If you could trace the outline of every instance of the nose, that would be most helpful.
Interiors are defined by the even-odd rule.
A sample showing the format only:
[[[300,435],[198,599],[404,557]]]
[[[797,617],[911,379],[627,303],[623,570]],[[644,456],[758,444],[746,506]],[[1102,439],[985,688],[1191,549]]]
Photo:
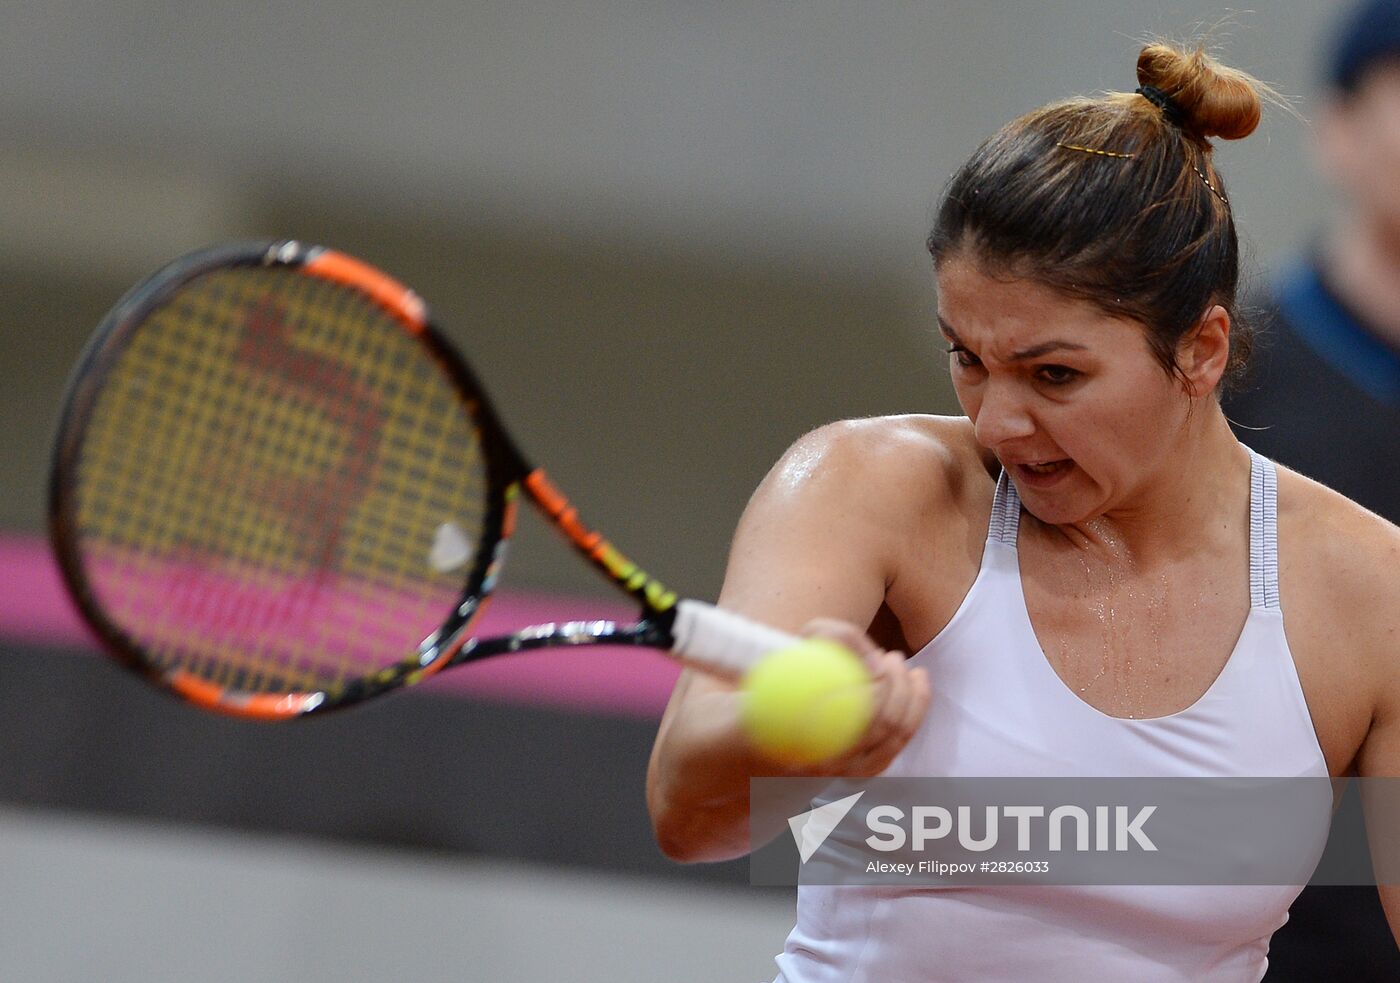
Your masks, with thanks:
[[[1012,386],[990,381],[984,386],[973,420],[976,439],[981,446],[993,451],[1003,443],[1029,437],[1035,433],[1035,423],[1023,400],[1019,397]]]

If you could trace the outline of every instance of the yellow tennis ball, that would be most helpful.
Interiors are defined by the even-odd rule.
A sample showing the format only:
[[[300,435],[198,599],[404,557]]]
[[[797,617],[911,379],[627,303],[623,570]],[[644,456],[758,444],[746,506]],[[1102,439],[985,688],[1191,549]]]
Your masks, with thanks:
[[[751,668],[740,684],[744,696],[742,720],[749,738],[755,746],[776,761],[805,766],[829,759],[851,748],[867,730],[873,711],[871,676],[861,659],[845,646],[827,639],[808,639],[772,653]]]

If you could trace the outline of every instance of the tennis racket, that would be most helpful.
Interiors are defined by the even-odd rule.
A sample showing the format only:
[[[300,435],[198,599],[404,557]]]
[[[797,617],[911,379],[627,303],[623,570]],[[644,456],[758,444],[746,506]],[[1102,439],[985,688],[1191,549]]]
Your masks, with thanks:
[[[133,288],[103,320],[72,373],[62,412],[50,479],[50,531],[64,580],[82,615],[112,653],[155,683],[204,708],[250,718],[285,719],[342,708],[414,683],[452,666],[506,653],[552,646],[637,645],[653,647],[709,672],[737,678],[766,653],[794,643],[795,638],[698,601],[680,599],[587,526],[542,470],[530,465],[507,434],[472,370],[432,324],[425,303],[387,275],[343,253],[290,240],[217,246],[180,258]],[[471,631],[497,583],[523,495],[591,565],[641,605],[635,624],[603,620],[536,625],[508,635],[480,639]]]

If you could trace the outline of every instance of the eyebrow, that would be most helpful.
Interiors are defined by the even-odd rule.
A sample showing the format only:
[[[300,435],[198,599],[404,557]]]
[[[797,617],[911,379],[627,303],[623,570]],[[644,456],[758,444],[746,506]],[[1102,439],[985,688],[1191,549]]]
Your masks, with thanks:
[[[1012,353],[1006,361],[1012,362],[1021,361],[1037,358],[1055,351],[1067,350],[1072,351],[1088,351],[1088,346],[1061,340],[1052,340]],[[963,345],[957,334],[941,315],[936,315],[940,329],[947,339],[956,345]]]

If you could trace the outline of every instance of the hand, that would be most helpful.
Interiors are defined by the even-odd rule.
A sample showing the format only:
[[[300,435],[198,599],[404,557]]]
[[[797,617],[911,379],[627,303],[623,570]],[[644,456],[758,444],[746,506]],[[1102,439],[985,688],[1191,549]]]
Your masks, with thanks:
[[[909,668],[904,653],[884,651],[862,631],[850,623],[829,619],[817,619],[807,624],[801,633],[805,637],[827,638],[846,646],[862,658],[872,674],[873,698],[872,719],[864,735],[848,750],[832,758],[786,773],[817,776],[872,777],[884,771],[915,734],[928,709],[931,693],[927,669]]]

